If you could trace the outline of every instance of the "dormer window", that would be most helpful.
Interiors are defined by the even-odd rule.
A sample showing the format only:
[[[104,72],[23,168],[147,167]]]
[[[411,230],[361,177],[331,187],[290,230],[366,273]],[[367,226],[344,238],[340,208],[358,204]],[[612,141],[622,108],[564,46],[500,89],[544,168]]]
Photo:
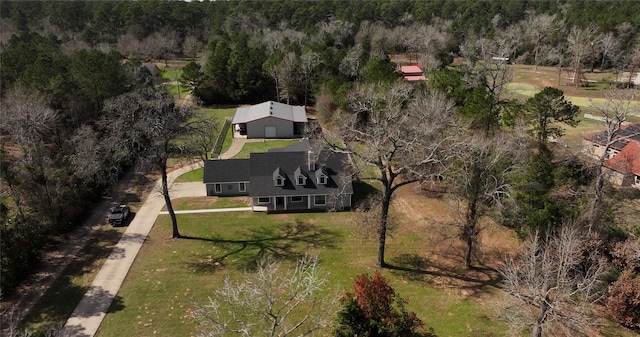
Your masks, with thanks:
[[[326,169],[320,168],[316,171],[316,178],[317,184],[322,185],[326,185],[328,180],[328,176],[325,170]]]
[[[295,171],[294,174],[296,178],[296,185],[301,186],[302,186],[306,185],[306,181],[307,177],[303,174],[299,166]]]
[[[285,175],[283,171],[278,167],[273,173],[273,177],[274,185],[277,186],[284,186],[285,179]]]

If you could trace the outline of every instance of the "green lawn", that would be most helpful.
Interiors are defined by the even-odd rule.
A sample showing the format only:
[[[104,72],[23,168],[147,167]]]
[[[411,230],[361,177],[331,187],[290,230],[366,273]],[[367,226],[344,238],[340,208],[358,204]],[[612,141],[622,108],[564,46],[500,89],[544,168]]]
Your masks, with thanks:
[[[178,177],[175,181],[176,183],[193,182],[202,182],[203,180],[203,176],[204,170],[203,168],[199,168],[192,171],[187,172]]]
[[[253,266],[256,258],[264,253],[275,254],[289,260],[306,253],[320,254],[322,268],[328,275],[327,297],[338,294],[345,288],[351,288],[353,279],[361,273],[374,273],[375,241],[362,239],[358,232],[361,228],[352,222],[352,213],[270,214],[244,212],[229,213],[178,215],[181,233],[189,238],[183,239],[170,239],[170,222],[168,216],[160,216],[127,276],[116,299],[99,330],[97,336],[188,336],[197,333],[197,326],[189,317],[194,300],[203,304],[227,276],[238,276],[244,270]],[[432,327],[438,336],[498,336],[503,334],[504,328],[490,319],[491,314],[479,299],[489,288],[478,286],[483,290],[472,297],[460,289],[433,286],[448,277],[424,272],[421,265],[411,265],[412,259],[405,257],[417,254],[421,246],[429,242],[429,232],[413,233],[398,231],[388,239],[388,261],[403,268],[395,271],[388,269],[381,271],[399,294],[409,299],[408,309],[415,311],[428,327]]]
[[[300,140],[268,140],[263,142],[258,142],[246,143],[240,153],[239,153],[233,158],[249,158],[250,153],[257,152],[265,152],[270,149],[277,148],[285,147],[294,144]]]

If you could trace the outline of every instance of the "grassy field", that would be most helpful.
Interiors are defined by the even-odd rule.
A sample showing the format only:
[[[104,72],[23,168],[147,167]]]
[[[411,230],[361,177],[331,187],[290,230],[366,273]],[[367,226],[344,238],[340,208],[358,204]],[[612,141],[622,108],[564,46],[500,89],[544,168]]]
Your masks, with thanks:
[[[195,334],[198,326],[189,318],[194,301],[202,303],[220,286],[226,276],[234,277],[244,270],[253,266],[255,259],[265,253],[274,254],[290,261],[306,253],[320,254],[322,270],[328,274],[327,296],[335,296],[346,288],[351,288],[352,281],[359,273],[374,273],[375,241],[359,235],[361,227],[355,224],[351,213],[276,214],[248,213],[221,213],[214,215],[179,215],[181,232],[187,239],[169,239],[170,225],[168,216],[160,216],[127,277],[115,302],[100,328],[97,336],[186,336]],[[431,261],[422,260],[424,269],[413,262],[424,247],[430,243],[432,234],[425,230],[417,230],[413,225],[395,231],[388,241],[388,261],[396,268],[381,270],[398,293],[410,300],[408,309],[416,311],[427,327],[432,327],[438,336],[501,336],[505,328],[491,319],[483,299],[494,290],[492,284],[479,282],[465,290],[444,285],[444,274],[430,273],[426,266]]]
[[[168,216],[160,216],[127,277],[97,336],[190,336],[196,333],[197,327],[189,316],[193,301],[203,302],[221,283],[226,275],[237,276],[262,252],[274,252],[290,260],[307,251],[320,253],[322,267],[329,275],[331,294],[337,289],[350,288],[352,280],[361,273],[374,271],[375,244],[353,217],[354,213],[328,213],[267,215],[248,213],[178,215],[181,233],[191,238],[171,240]],[[471,273],[463,268],[459,246],[454,234],[436,223],[445,223],[450,210],[442,200],[418,198],[414,194],[394,200],[394,217],[398,225],[388,238],[387,261],[396,267],[382,271],[399,294],[410,299],[408,309],[416,311],[427,327],[433,327],[437,336],[503,336],[505,327],[494,321],[489,303],[496,293],[496,280],[481,272]],[[113,229],[106,225],[78,259],[46,294],[27,319],[27,325],[31,327],[55,326],[66,319],[73,309],[125,228]],[[558,68],[551,68],[514,65],[515,77],[509,88],[513,94],[525,99],[546,86],[558,86]],[[496,266],[496,257],[517,248],[519,243],[512,233],[502,228],[490,228],[483,237],[482,258],[488,266]],[[246,206],[249,201],[242,198],[186,198],[174,200],[174,206],[179,210]],[[567,127],[563,140],[576,149],[585,133],[602,128],[601,122],[580,117],[581,122],[576,129]],[[601,99],[600,85],[584,88],[560,84],[566,96],[582,104],[590,98]],[[270,141],[250,144],[237,157],[247,158],[249,153],[290,145],[292,141]],[[200,110],[221,120],[235,113],[235,108]],[[605,328],[603,336],[637,336],[614,326]],[[182,176],[179,181],[202,181],[201,169]],[[591,81],[606,81],[610,73],[586,74]],[[127,199],[137,205],[144,196],[131,193]],[[222,152],[231,145],[231,131],[226,136]],[[294,232],[286,231],[297,223],[303,223]],[[567,76],[563,71],[560,82]],[[587,107],[581,113],[589,112]]]
[[[511,94],[524,99],[531,97],[546,86],[556,87],[564,92],[564,94],[568,101],[583,108],[591,107],[593,103],[598,104],[604,102],[604,93],[602,89],[612,88],[614,84],[615,75],[609,72],[602,72],[596,71],[592,73],[583,73],[589,82],[588,86],[576,86],[570,83],[572,74],[564,70],[559,75],[558,68],[552,67],[537,67],[526,65],[512,65],[513,77],[511,83],[507,84],[506,88]],[[640,98],[636,97],[638,101],[637,105],[640,105]]]
[[[267,140],[263,142],[256,142],[246,143],[242,149],[240,153],[233,157],[236,158],[249,158],[250,153],[257,152],[265,152],[270,149],[277,148],[285,147],[294,144],[300,140]]]

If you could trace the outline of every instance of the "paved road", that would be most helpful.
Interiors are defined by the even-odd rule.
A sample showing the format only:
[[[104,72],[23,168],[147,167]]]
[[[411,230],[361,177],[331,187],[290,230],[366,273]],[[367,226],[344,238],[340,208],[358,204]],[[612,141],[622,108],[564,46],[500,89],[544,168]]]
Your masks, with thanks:
[[[91,285],[62,329],[61,336],[66,337],[93,337],[97,331],[131,266],[164,205],[164,199],[158,192],[151,192],[138,211],[120,240],[96,276]],[[187,183],[173,184],[170,194],[172,198],[192,196],[206,196],[205,188],[201,182]],[[254,140],[234,139],[231,148],[219,157],[225,159],[231,158],[241,151],[245,143]],[[168,180],[170,185],[178,176],[202,166],[202,162],[184,167],[169,173]],[[157,181],[155,191],[159,191],[160,181]]]

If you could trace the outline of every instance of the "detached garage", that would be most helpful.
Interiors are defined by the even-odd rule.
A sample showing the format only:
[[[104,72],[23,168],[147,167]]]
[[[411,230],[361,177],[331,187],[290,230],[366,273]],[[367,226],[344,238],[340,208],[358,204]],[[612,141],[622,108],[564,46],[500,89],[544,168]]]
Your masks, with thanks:
[[[234,137],[259,138],[293,138],[303,136],[305,127],[307,122],[305,106],[292,106],[277,102],[269,101],[260,104],[247,107],[238,108],[232,122],[233,132]]]

